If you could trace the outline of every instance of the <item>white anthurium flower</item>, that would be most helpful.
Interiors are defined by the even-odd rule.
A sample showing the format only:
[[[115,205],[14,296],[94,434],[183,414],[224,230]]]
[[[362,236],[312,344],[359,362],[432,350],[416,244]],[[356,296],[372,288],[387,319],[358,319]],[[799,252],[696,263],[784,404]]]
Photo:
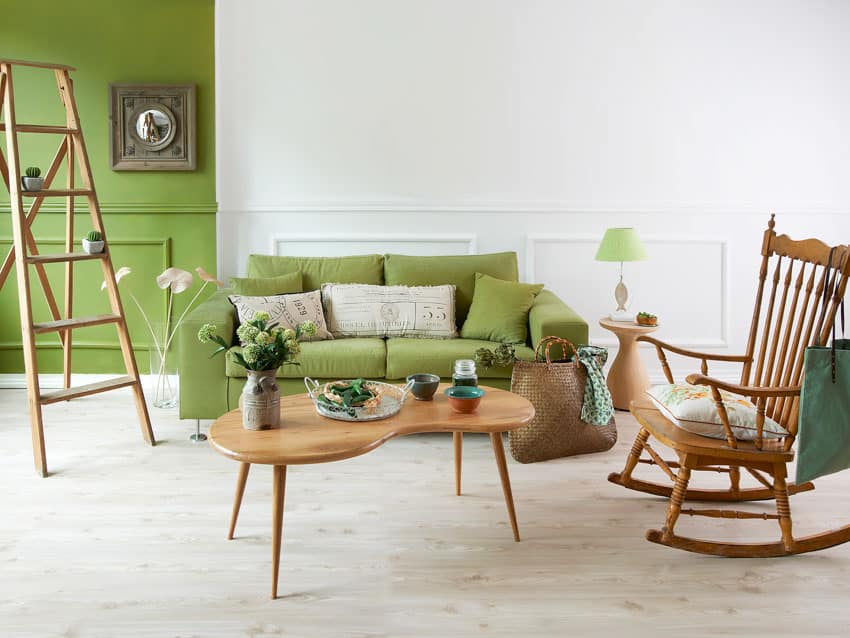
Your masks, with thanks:
[[[188,271],[174,267],[170,267],[164,271],[156,278],[157,284],[163,290],[170,288],[173,294],[177,294],[186,290],[193,284],[193,275]]]
[[[115,273],[115,280],[117,284],[122,278],[132,273],[131,267],[124,266],[120,268]],[[106,281],[104,281],[101,286],[101,290],[105,289],[107,285]]]
[[[219,287],[224,287],[224,284],[213,275],[204,270],[202,267],[198,266],[195,270],[198,274],[199,278],[205,282],[212,283]]]

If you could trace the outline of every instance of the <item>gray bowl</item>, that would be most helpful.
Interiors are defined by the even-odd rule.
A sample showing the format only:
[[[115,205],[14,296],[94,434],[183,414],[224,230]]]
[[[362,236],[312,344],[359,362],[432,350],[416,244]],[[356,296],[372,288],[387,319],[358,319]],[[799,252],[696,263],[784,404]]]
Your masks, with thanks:
[[[417,373],[408,376],[406,380],[413,383],[410,391],[416,400],[431,401],[440,383],[440,377],[436,375],[428,373]]]

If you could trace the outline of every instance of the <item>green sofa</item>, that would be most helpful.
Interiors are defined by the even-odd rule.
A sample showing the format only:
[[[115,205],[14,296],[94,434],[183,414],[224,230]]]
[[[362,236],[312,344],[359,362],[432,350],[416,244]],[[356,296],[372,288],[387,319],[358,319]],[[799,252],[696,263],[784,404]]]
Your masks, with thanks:
[[[468,312],[474,291],[475,273],[480,272],[500,279],[518,281],[517,253],[507,252],[496,254],[424,257],[400,255],[375,255],[315,258],[250,255],[248,263],[248,277],[272,277],[300,270],[304,291],[319,289],[322,283],[359,283],[384,285],[455,285],[457,323],[461,326]],[[472,358],[479,347],[496,347],[496,343],[472,339],[342,338],[333,340],[303,343],[298,365],[283,366],[278,374],[282,394],[304,393],[303,377],[308,376],[320,380],[361,377],[402,383],[406,376],[415,372],[431,372],[449,380],[455,359]],[[180,379],[180,417],[186,419],[213,419],[236,407],[246,376],[245,370],[226,356],[209,357],[214,347],[197,341],[197,331],[206,322],[216,323],[221,334],[231,335],[231,345],[235,342],[236,313],[227,298],[233,291],[223,288],[191,312],[179,329],[178,367]],[[588,324],[551,291],[544,290],[537,295],[529,314],[529,342],[516,348],[519,359],[533,359],[532,344],[547,335],[563,336],[576,344],[587,343]],[[496,387],[509,388],[511,367],[479,370],[480,383]]]

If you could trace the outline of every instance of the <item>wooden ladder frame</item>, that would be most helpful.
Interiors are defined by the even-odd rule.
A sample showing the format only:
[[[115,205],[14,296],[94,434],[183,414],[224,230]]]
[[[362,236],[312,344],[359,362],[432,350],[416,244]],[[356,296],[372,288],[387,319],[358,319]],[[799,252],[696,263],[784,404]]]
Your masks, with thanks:
[[[0,59],[0,111],[4,116],[0,131],[6,131],[6,158],[0,149],[0,174],[10,194],[13,245],[0,267],[0,289],[16,266],[23,347],[35,469],[42,476],[48,476],[41,406],[123,387],[132,387],[141,432],[146,442],[154,446],[155,441],[119,293],[81,126],[70,75],[72,67],[56,64]],[[71,388],[72,329],[115,323],[127,375]],[[66,126],[17,124],[12,73],[14,66],[36,67],[53,71],[66,116]],[[97,260],[101,265],[112,314],[73,318],[73,263],[84,260]],[[59,134],[63,138],[46,173],[42,189],[34,192],[22,191],[21,172],[17,135],[21,133]],[[64,197],[66,201],[65,253],[41,255],[31,229],[45,197]],[[39,386],[35,335],[57,331],[63,350],[63,389],[44,393]],[[76,196],[86,196],[92,227],[101,233],[105,243],[104,252],[92,255],[74,251],[74,200]],[[34,268],[46,298],[52,321],[35,323],[33,319],[29,266]],[[47,263],[65,263],[64,305],[60,310],[44,267]],[[51,185],[64,160],[68,169],[65,188],[51,189]],[[79,169],[83,187],[75,187],[75,160]],[[24,196],[34,198],[28,210],[24,211]]]

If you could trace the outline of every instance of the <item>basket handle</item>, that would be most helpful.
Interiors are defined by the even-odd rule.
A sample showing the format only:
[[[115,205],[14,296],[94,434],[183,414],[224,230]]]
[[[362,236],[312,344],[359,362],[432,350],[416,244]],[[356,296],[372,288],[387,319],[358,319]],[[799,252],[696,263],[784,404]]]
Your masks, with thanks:
[[[545,345],[543,357],[546,363],[551,363],[550,350],[553,345],[559,345],[562,349],[564,356],[567,357],[568,349],[571,350],[576,360],[578,359],[578,353],[573,343],[566,339],[554,336],[547,336],[540,340],[535,350],[535,360],[541,360],[540,352],[541,348]]]
[[[412,378],[411,380],[406,382],[404,386],[402,386],[401,391],[401,395],[400,402],[404,402],[409,392],[413,386],[415,382]]]
[[[311,398],[314,398],[314,394],[319,390],[320,384],[319,382],[309,377],[304,377],[304,383],[308,393]]]

